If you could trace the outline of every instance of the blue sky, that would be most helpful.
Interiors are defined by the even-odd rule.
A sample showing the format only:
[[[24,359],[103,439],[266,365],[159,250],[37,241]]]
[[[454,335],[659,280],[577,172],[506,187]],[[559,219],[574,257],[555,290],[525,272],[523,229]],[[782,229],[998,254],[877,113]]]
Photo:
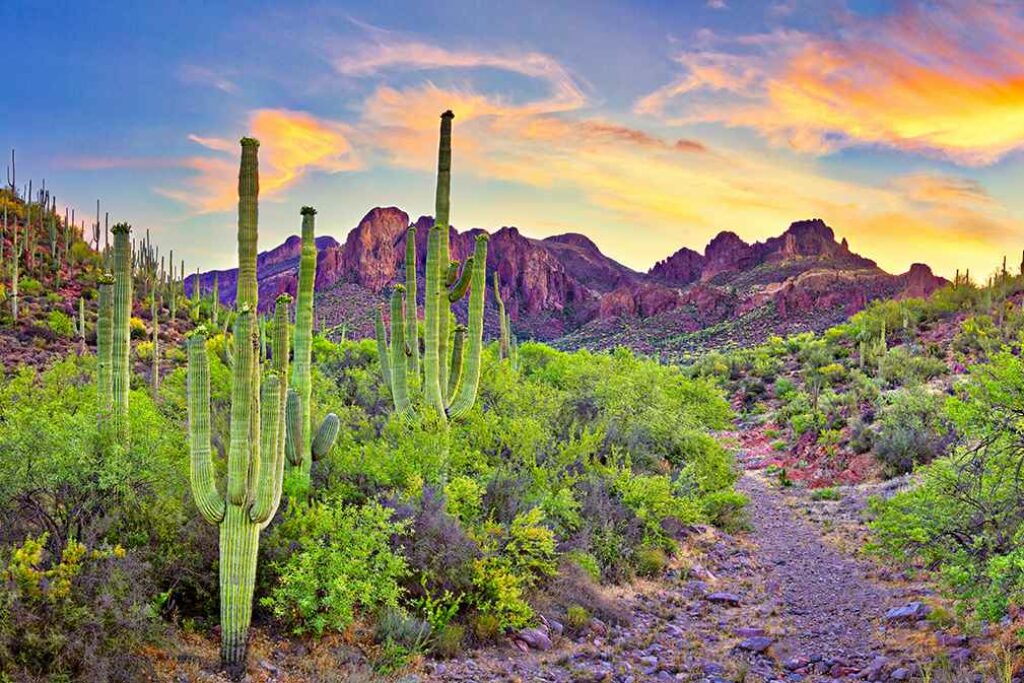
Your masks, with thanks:
[[[684,245],[699,249],[719,230],[731,229],[750,241],[780,233],[791,220],[821,216],[858,250],[894,272],[922,260],[948,276],[958,267],[987,274],[1006,252],[1015,264],[1022,240],[1019,142],[1024,127],[1024,18],[1017,6],[999,2],[890,2],[692,0],[680,2],[430,2],[263,3],[9,2],[0,7],[0,25],[29,38],[4,55],[8,76],[0,103],[0,146],[17,148],[20,179],[45,177],[59,200],[90,214],[97,197],[116,220],[128,220],[197,267],[224,267],[234,262],[232,193],[239,136],[255,133],[262,141],[261,245],[268,248],[297,230],[300,205],[319,207],[319,231],[340,238],[374,205],[397,205],[415,216],[432,212],[437,114],[449,107],[456,111],[452,220],[458,228],[515,225],[530,236],[583,231],[616,259],[642,270]]]

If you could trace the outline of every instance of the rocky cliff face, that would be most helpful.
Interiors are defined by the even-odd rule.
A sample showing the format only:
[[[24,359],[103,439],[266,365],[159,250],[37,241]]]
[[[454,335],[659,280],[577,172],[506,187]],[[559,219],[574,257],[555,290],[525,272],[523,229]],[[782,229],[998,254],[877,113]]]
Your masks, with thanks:
[[[749,244],[732,232],[721,232],[707,244],[703,254],[685,247],[654,266],[648,273],[638,273],[605,256],[588,237],[570,233],[542,239],[527,238],[516,227],[504,227],[491,234],[487,270],[499,273],[502,295],[519,335],[552,341],[598,321],[676,317],[678,329],[694,330],[758,311],[782,321],[802,320],[824,310],[851,314],[877,297],[925,297],[946,282],[932,274],[928,267],[917,263],[904,276],[885,273],[874,262],[852,252],[845,239],[837,243],[833,230],[819,219],[794,222],[780,236]],[[338,292],[340,287],[364,309],[367,301],[381,300],[392,284],[404,280],[403,265],[410,215],[393,206],[373,209],[349,233],[343,245],[329,237],[318,237],[317,292]],[[281,245],[259,255],[258,265],[261,303],[268,308],[280,292],[295,293],[300,245],[298,236],[291,236]],[[478,228],[463,232],[450,228],[451,255],[462,262],[471,253]],[[417,272],[423,273],[431,216],[417,218]],[[236,271],[217,272],[221,301],[229,305],[234,297]],[[332,315],[346,318],[342,297],[333,296]],[[200,282],[204,294],[212,287],[214,272],[201,274]],[[193,276],[185,284],[190,293]]]

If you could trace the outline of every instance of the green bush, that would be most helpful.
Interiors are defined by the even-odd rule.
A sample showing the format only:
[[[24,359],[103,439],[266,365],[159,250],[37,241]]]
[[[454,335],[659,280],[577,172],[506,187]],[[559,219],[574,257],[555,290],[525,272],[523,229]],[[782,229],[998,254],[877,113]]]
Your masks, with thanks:
[[[402,532],[402,526],[391,521],[392,511],[373,503],[360,507],[317,504],[299,510],[287,517],[277,529],[278,538],[289,538],[296,548],[285,557],[273,561],[270,569],[277,577],[274,587],[261,603],[296,633],[320,636],[327,630],[343,631],[354,621],[358,613],[372,611],[384,607],[397,607],[402,593],[400,582],[408,572],[405,559],[393,552],[390,546],[390,536]]]
[[[877,423],[878,432],[874,439],[874,455],[885,467],[888,474],[892,476],[911,471],[915,465],[928,462],[942,454],[949,439],[949,429],[942,417],[943,399],[919,387],[897,391],[885,397]]]
[[[63,338],[73,338],[76,334],[76,326],[73,320],[68,315],[57,309],[52,309],[47,316],[47,327],[56,335]]]
[[[904,562],[920,561],[936,569],[964,607],[972,610],[981,620],[996,621],[1004,615],[1010,605],[1024,605],[1024,557],[1019,549],[1024,532],[1020,511],[1024,506],[1024,497],[1018,484],[1022,449],[1018,435],[1020,406],[1024,404],[1024,362],[1010,352],[995,353],[990,363],[974,367],[961,395],[947,404],[945,413],[958,437],[948,455],[920,469],[920,484],[887,500],[878,500],[873,503],[875,550]]]

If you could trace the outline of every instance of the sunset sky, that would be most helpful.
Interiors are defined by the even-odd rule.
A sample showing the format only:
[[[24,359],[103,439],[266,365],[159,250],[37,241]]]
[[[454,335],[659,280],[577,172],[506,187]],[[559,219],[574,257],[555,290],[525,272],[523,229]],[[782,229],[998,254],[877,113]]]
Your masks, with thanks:
[[[820,216],[858,252],[897,272],[920,260],[949,277],[957,267],[987,275],[1005,253],[1017,265],[1024,242],[1024,4],[1013,2],[871,2],[855,0],[737,0],[502,2],[233,2],[53,2],[9,0],[0,4],[5,76],[0,105],[0,147],[17,147],[19,180],[44,178],[63,204],[91,212],[98,197],[112,217],[152,231],[155,241],[203,269],[233,265],[238,138],[249,133],[261,139],[261,248],[269,248],[298,229],[302,204],[319,208],[319,232],[340,239],[374,206],[397,206],[416,216],[432,213],[438,113],[455,110],[452,222],[457,228],[517,226],[530,237],[583,231],[613,258],[642,271],[682,246],[700,249],[719,230],[731,230],[750,241],[778,234],[793,220]]]

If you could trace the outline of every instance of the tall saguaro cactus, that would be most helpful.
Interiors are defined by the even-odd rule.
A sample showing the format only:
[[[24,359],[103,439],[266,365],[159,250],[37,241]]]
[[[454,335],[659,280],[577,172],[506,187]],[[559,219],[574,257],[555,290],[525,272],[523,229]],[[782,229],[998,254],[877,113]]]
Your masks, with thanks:
[[[117,223],[112,229],[114,236],[114,273],[112,319],[112,336],[111,353],[113,408],[112,415],[115,436],[120,444],[126,444],[129,437],[128,412],[128,394],[130,386],[130,320],[132,308],[132,250],[129,238],[131,227],[128,223]]]
[[[315,208],[306,205],[302,210],[301,248],[295,319],[294,364],[292,371],[293,395],[288,398],[297,407],[288,413],[287,446],[288,463],[295,469],[295,485],[302,490],[308,489],[311,473],[312,460],[317,459],[329,451],[337,435],[340,423],[336,415],[328,414],[319,427],[315,439],[312,433],[312,411],[311,400],[312,388],[311,373],[314,295],[317,261],[317,250],[315,242]]]
[[[112,365],[112,354],[113,326],[112,322],[114,277],[109,273],[104,273],[98,278],[99,304],[97,323],[97,381],[100,410],[103,422],[108,420],[113,406]]]
[[[471,409],[475,401],[480,379],[488,237],[485,232],[477,236],[473,255],[467,259],[460,272],[458,262],[450,261],[448,239],[452,112],[446,111],[441,118],[435,225],[428,235],[424,302],[424,342],[422,394],[426,404],[441,423],[461,417]],[[407,416],[412,410],[412,395],[416,378],[410,357],[418,353],[414,291],[404,300],[407,288],[397,285],[393,292],[391,302],[391,338],[388,344],[381,314],[377,325],[378,348],[383,350],[381,363],[385,381],[390,387],[396,412]],[[469,291],[468,327],[459,326],[450,334],[450,307]],[[406,282],[415,285],[415,230],[411,227],[407,235]],[[449,336],[453,336],[451,354],[448,347]]]
[[[221,656],[224,664],[234,668],[243,665],[250,622],[260,533],[270,522],[280,503],[284,464],[284,422],[288,374],[289,327],[288,312],[290,297],[283,295],[276,302],[273,346],[275,350],[272,369],[264,383],[257,360],[258,342],[256,319],[257,292],[255,285],[258,186],[257,141],[244,137],[239,182],[239,274],[237,313],[234,323],[234,359],[232,363],[231,419],[226,482],[223,495],[217,489],[211,455],[209,362],[206,345],[206,327],[200,326],[188,341],[188,400],[192,493],[203,518],[220,527],[220,606],[222,635]]]

